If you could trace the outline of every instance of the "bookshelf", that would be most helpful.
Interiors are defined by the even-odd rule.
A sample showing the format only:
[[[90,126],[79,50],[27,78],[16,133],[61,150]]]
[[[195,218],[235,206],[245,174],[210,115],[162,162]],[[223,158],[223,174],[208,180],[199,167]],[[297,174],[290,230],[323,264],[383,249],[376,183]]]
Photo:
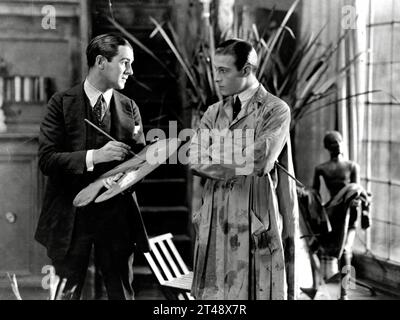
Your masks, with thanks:
[[[38,127],[43,116],[45,105],[51,94],[51,79],[41,76],[22,76],[18,75],[14,76],[0,77],[0,106],[2,109],[2,119],[0,119],[0,132],[12,131],[17,132],[38,132]]]

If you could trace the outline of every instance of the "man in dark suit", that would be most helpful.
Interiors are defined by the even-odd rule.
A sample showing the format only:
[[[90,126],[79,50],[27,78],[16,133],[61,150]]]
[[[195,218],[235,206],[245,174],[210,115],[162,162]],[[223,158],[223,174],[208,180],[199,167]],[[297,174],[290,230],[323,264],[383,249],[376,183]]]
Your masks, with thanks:
[[[39,165],[42,172],[48,177],[44,201],[35,236],[36,240],[45,246],[58,276],[67,279],[66,291],[76,285],[74,298],[79,299],[87,270],[91,249],[94,244],[95,260],[102,274],[109,299],[133,299],[132,279],[133,275],[132,267],[134,243],[142,250],[148,250],[148,239],[134,193],[120,195],[101,203],[94,203],[82,208],[75,208],[72,203],[78,192],[98,177],[126,159],[130,150],[137,152],[145,146],[145,140],[139,110],[135,102],[115,90],[124,88],[127,78],[132,75],[133,49],[127,40],[116,34],[106,34],[95,37],[89,44],[86,52],[89,71],[84,82],[64,92],[55,94],[50,100],[41,126],[39,140]],[[86,117],[117,140],[113,142],[83,121]]]

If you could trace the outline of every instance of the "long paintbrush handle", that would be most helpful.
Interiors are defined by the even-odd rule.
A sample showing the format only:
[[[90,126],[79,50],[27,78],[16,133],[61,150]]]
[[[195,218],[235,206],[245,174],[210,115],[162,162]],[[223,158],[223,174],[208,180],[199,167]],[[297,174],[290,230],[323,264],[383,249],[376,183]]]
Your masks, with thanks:
[[[90,125],[98,131],[107,137],[111,140],[113,141],[117,141],[116,139],[111,136],[103,130],[87,119],[85,117],[84,121]],[[136,156],[136,154],[134,152],[130,151],[129,152],[131,155]]]
[[[278,161],[275,162],[275,163],[278,168],[279,168],[291,178],[299,185],[304,188],[306,188],[304,184],[297,179],[286,170],[283,166],[278,163]]]

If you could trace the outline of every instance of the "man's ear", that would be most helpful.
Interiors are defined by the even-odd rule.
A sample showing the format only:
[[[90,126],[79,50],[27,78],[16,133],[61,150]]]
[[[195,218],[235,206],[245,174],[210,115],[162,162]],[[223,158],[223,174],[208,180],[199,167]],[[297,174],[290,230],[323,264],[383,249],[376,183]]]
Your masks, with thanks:
[[[250,65],[246,65],[242,70],[243,77],[244,76],[246,77],[250,75],[251,71],[251,67]]]
[[[104,65],[106,61],[106,58],[105,57],[101,55],[97,55],[96,57],[95,64],[96,65],[100,68],[99,69],[103,70],[104,69]]]

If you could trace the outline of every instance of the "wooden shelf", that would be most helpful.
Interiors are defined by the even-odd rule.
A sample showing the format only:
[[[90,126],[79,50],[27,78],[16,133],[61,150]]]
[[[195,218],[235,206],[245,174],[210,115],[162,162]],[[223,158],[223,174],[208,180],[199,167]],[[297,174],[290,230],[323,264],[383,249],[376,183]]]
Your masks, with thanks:
[[[25,132],[38,132],[40,123],[42,120],[45,110],[46,106],[44,102],[43,103],[17,102],[6,102],[3,107],[5,118],[5,122],[7,126],[7,132],[14,132],[18,131]]]

